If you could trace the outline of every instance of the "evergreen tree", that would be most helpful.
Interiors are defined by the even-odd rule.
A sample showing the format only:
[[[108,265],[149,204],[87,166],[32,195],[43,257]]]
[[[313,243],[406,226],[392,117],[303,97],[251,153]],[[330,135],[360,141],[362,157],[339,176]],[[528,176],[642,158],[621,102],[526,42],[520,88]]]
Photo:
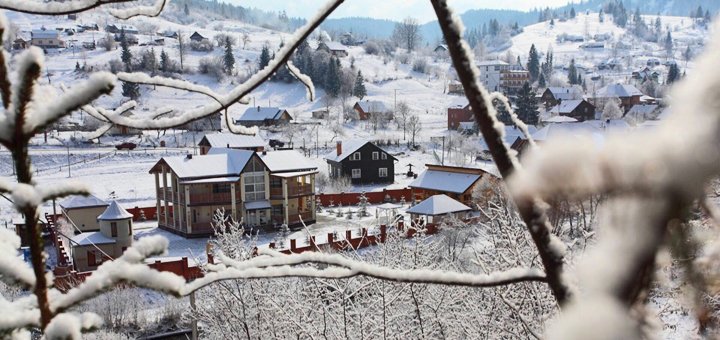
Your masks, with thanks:
[[[570,18],[574,19],[575,17],[576,19],[576,12],[574,8],[575,7],[571,7],[570,14]]]
[[[539,118],[538,103],[537,105],[536,93],[532,89],[529,82],[526,82],[523,86],[518,94],[517,101],[517,108],[516,112],[520,120],[529,125],[537,125]]]
[[[673,50],[673,41],[670,30],[669,32],[668,30],[664,43],[666,52],[667,52],[668,56],[672,56]]]
[[[130,82],[123,82],[122,87],[122,94],[124,97],[128,97],[134,100],[140,97],[139,87],[138,84]]]
[[[670,65],[666,82],[667,84],[671,84],[677,81],[680,77],[679,69],[677,65],[673,63],[673,64]]]
[[[338,66],[336,62],[335,57],[331,57],[328,62],[327,71],[325,81],[325,89],[328,94],[332,97],[337,97],[340,91],[340,79]]]
[[[269,49],[267,45],[264,45],[262,49],[259,59],[259,69],[262,69],[266,67],[269,63],[271,59]]]
[[[361,71],[358,71],[353,90],[352,94],[357,97],[361,100],[368,94],[364,85],[364,79],[362,75]]]
[[[541,88],[546,88],[547,84],[544,73],[541,73],[538,82],[538,86]]]
[[[603,9],[600,9],[599,14],[599,22],[602,23],[604,22],[604,13]]]
[[[185,15],[189,15],[189,10],[187,2],[184,5],[184,13]]]
[[[577,69],[575,65],[575,61],[576,60],[572,59],[568,68],[568,80],[571,85],[579,84],[577,82],[578,78],[578,74]]]
[[[75,69],[75,71],[79,71],[80,70],[80,66],[79,62],[80,61],[76,62]]]
[[[233,69],[235,64],[235,59],[233,55],[232,48],[232,43],[229,37],[226,37],[225,46],[224,60],[224,64],[225,70],[227,74],[232,74]]]
[[[534,44],[532,44],[529,54],[527,68],[530,74],[531,82],[537,81],[540,71],[540,67],[539,56],[536,49]]]
[[[704,11],[702,7],[703,6],[698,6],[698,7],[693,17],[699,20],[703,19],[704,17]]]
[[[129,49],[129,45],[124,29],[122,29],[120,35],[121,55],[121,59],[125,66],[127,72],[130,72],[132,68],[132,54]]]
[[[160,59],[160,68],[161,72],[168,72],[169,70],[169,57],[167,53],[163,50],[161,50]]]

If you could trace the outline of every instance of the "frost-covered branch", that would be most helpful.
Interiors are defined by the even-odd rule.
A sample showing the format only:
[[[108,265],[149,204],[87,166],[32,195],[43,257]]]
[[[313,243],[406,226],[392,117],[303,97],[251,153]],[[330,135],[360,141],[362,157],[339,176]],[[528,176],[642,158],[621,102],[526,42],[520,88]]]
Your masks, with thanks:
[[[124,3],[136,2],[138,0],[72,0],[60,2],[51,2],[36,0],[24,0],[20,1],[14,0],[0,0],[0,9],[3,9],[31,14],[44,15],[63,15],[83,12],[95,8],[106,5]],[[125,19],[137,16],[157,16],[164,8],[169,0],[156,0],[155,6],[140,6],[129,9],[111,9],[109,13],[121,19]]]
[[[467,44],[462,38],[463,27],[460,18],[453,13],[445,0],[431,0],[449,49],[450,55],[464,89],[472,110],[495,163],[503,177],[507,179],[512,174],[520,169],[519,163],[508,145],[504,143],[504,125],[498,121],[487,91],[478,84],[479,71],[475,65],[471,50]],[[547,218],[545,204],[537,198],[531,197],[516,200],[516,205],[522,218],[531,234],[545,269],[547,282],[559,304],[564,305],[572,295],[571,287],[564,277],[564,246],[561,241],[551,234],[552,228]]]
[[[304,84],[307,90],[307,97],[309,101],[313,101],[315,98],[315,88],[311,78],[300,71],[292,62],[293,61],[287,60],[286,66],[290,73],[299,81]]]
[[[481,275],[477,274],[433,270],[429,269],[405,269],[389,268],[351,259],[337,254],[327,254],[315,252],[308,252],[300,254],[286,255],[267,249],[260,249],[257,254],[270,256],[262,256],[246,261],[236,261],[225,256],[220,256],[223,265],[211,267],[211,271],[202,278],[189,283],[180,294],[184,295],[215,282],[223,280],[236,279],[282,277],[308,277],[336,279],[353,277],[361,275],[394,282],[437,284],[476,287],[492,287],[525,282],[545,282],[545,277],[540,270],[531,268],[515,268],[510,270]],[[332,267],[321,269],[310,267],[291,267],[310,263],[318,264]]]
[[[18,282],[27,288],[29,288],[35,285],[35,277],[32,268],[28,267],[26,263],[16,254],[16,249],[20,248],[20,238],[9,230],[7,229],[0,229],[0,279],[8,283],[13,283]]]
[[[3,107],[7,110],[9,106],[10,102],[10,97],[11,93],[9,75],[7,62],[9,58],[4,48],[0,48],[0,99],[3,103]],[[7,19],[4,13],[0,12],[0,41],[5,41],[6,38],[5,33],[8,27]]]

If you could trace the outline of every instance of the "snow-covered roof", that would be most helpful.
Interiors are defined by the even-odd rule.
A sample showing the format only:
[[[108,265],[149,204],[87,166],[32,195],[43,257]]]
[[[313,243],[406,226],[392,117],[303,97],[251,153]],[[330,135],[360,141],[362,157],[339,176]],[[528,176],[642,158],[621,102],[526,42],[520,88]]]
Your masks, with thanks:
[[[599,98],[620,98],[636,96],[643,96],[642,92],[635,87],[631,85],[625,84],[613,84],[602,88],[598,91],[597,96]]]
[[[314,174],[318,173],[320,171],[315,170],[311,170],[309,171],[288,172],[277,173],[273,173],[272,175],[278,177],[284,178],[288,178],[302,176]]]
[[[321,43],[323,44],[331,51],[347,51],[347,47],[344,45],[338,42],[334,42],[330,41],[331,42],[325,42]]]
[[[577,122],[577,119],[571,117],[558,115],[557,116],[553,116],[549,118],[545,119],[543,119],[543,122],[552,123],[562,123],[573,122]]]
[[[119,220],[131,218],[134,216],[119,205],[114,199],[107,208],[102,214],[98,216],[98,220]]]
[[[365,145],[372,142],[365,140],[349,140],[345,141],[342,141],[342,153],[338,156],[336,149],[326,155],[324,158],[328,160],[336,162],[340,162]],[[389,158],[397,159],[384,150],[383,152],[387,153]]]
[[[280,118],[284,110],[277,107],[262,107],[259,106],[255,107],[250,107],[246,109],[242,116],[235,121],[253,121],[274,120]]]
[[[453,99],[449,107],[454,108],[463,108],[469,105],[469,101],[468,101],[467,97],[463,96]]]
[[[513,126],[505,126],[504,141],[506,144],[511,145],[515,142],[517,138],[523,136],[523,132],[519,129]],[[481,150],[490,150],[484,138],[480,138],[479,143]],[[527,126],[529,133],[532,134],[536,132],[537,128],[533,126]]]
[[[269,200],[261,200],[257,201],[245,202],[244,205],[246,210],[250,210],[267,209],[271,208],[271,204],[270,204]]]
[[[632,106],[632,107],[628,112],[627,114],[636,115],[645,115],[650,114],[656,111],[659,107],[659,105],[653,104],[639,104]]]
[[[409,187],[454,193],[463,193],[475,183],[482,175],[436,170],[427,170],[419,176],[419,177],[409,184]]]
[[[617,133],[627,132],[630,128],[629,124],[622,119],[605,121],[601,120],[590,120],[582,122],[566,123],[559,123],[549,124],[531,135],[535,141],[543,141],[560,136],[590,136],[594,138],[599,142],[604,141],[604,134],[612,132]],[[521,138],[525,139],[523,135]]]
[[[484,61],[480,61],[475,65],[480,66],[494,66],[498,65],[501,66],[505,66],[509,65],[508,63],[501,60],[482,60]]]
[[[239,148],[253,148],[265,146],[266,142],[257,135],[245,135],[230,133],[213,133],[211,134],[207,134],[202,138],[207,141],[211,147],[217,147],[224,148],[222,147]]]
[[[116,243],[116,240],[108,237],[104,235],[99,231],[92,232],[86,232],[78,234],[71,238],[71,245],[78,245],[82,246],[96,244],[94,245],[103,244],[109,244]]]
[[[389,112],[391,111],[384,102],[375,100],[366,100],[364,101],[358,101],[357,103],[361,108],[364,112],[368,113],[375,112]]]
[[[193,180],[184,181],[180,181],[179,184],[197,184],[220,183],[231,183],[236,182],[239,180],[239,176],[232,176],[230,177],[220,177],[203,179]]]
[[[550,112],[558,114],[568,114],[573,112],[584,100],[563,100],[561,103],[552,108]]]
[[[317,169],[317,166],[296,150],[278,150],[258,154],[271,172],[283,172],[303,170]]]
[[[189,158],[187,156],[165,157],[162,158],[177,175],[180,178],[224,177],[238,176],[251,158],[254,153],[254,151],[229,149],[217,150],[211,149],[207,155],[197,156]]]
[[[71,196],[63,200],[59,204],[62,208],[67,210],[69,209],[86,208],[93,207],[106,206],[109,204],[98,197],[91,195],[87,196]]]
[[[556,100],[571,100],[576,98],[582,95],[578,90],[572,87],[548,87],[547,90],[551,92],[553,96]]]
[[[428,198],[407,210],[407,213],[434,216],[471,210],[471,208],[443,194],[435,195]]]
[[[31,33],[31,37],[34,39],[58,39],[59,37],[59,32],[56,30],[32,30]]]

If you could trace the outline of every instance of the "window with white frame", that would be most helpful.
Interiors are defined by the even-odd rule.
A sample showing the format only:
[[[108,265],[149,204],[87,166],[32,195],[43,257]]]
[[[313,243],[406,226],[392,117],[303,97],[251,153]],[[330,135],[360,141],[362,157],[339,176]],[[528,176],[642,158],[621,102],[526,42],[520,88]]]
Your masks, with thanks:
[[[244,179],[245,201],[250,201],[261,200],[265,199],[265,188],[264,173],[260,172],[255,172],[253,173],[249,173],[245,175]]]
[[[352,178],[361,178],[361,169],[352,169]]]
[[[388,169],[386,168],[379,168],[379,177],[384,178],[388,176]]]
[[[376,151],[372,153],[372,160],[378,160],[379,158],[379,152]]]
[[[360,152],[356,152],[352,154],[351,160],[355,161],[360,160],[361,160],[361,156]]]
[[[381,152],[381,158],[382,160],[386,160],[387,158],[387,153],[383,152],[382,154]]]

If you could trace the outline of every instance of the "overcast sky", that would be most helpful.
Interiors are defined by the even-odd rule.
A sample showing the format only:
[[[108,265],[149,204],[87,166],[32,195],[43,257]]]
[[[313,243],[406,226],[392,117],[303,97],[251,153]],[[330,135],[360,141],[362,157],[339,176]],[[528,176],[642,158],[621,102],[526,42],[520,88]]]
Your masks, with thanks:
[[[423,23],[433,20],[434,14],[429,0],[346,0],[332,15],[337,18],[356,16],[396,20],[400,20],[408,16],[414,17]],[[555,7],[567,4],[571,0],[448,0],[450,4],[456,11],[463,12],[470,9],[488,8],[499,9],[506,9],[529,10],[536,7]],[[226,0],[233,3],[248,7],[254,7],[265,10],[272,11],[285,10],[289,16],[307,18],[314,15],[319,6],[328,0]]]

